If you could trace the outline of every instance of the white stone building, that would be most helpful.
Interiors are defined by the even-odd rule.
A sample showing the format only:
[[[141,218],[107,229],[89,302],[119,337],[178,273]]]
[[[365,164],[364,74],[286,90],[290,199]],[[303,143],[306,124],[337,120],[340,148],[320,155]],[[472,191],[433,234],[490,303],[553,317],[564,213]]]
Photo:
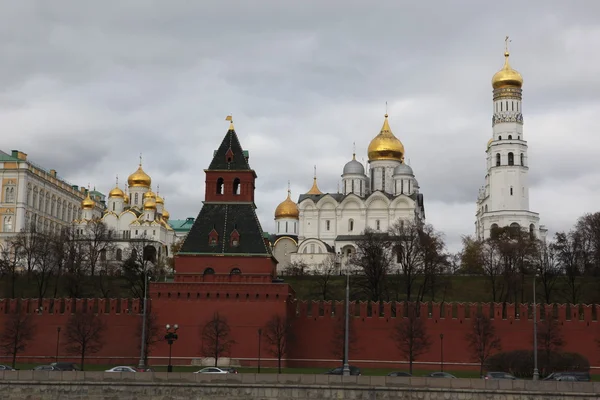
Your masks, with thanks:
[[[548,231],[540,223],[539,214],[529,210],[529,190],[528,177],[529,165],[527,153],[528,148],[523,129],[522,98],[522,76],[510,66],[508,48],[505,53],[505,63],[503,68],[493,76],[492,83],[493,88],[492,137],[487,144],[487,148],[485,185],[478,192],[475,228],[477,239],[488,239],[493,228],[510,226],[528,230],[538,238],[544,239]]]
[[[367,173],[364,165],[357,161],[355,156],[343,167],[341,192],[324,193],[318,188],[316,174],[314,178],[312,188],[305,194],[300,195],[297,206],[289,197],[275,210],[276,230],[276,239],[274,243],[274,254],[279,262],[278,269],[282,269],[289,263],[304,263],[311,268],[332,258],[341,268],[347,261],[349,256],[356,252],[356,243],[366,228],[384,232],[399,219],[425,221],[423,196],[419,191],[419,185],[411,167],[404,163],[404,147],[400,140],[394,136],[390,128],[387,113],[381,131],[371,142],[368,148],[369,168]]]
[[[20,232],[35,228],[37,232],[58,233],[63,228],[70,226],[73,220],[81,218],[81,212],[80,203],[87,197],[87,189],[71,184],[58,176],[55,170],[46,170],[27,159],[27,154],[18,150],[14,150],[9,154],[0,151],[1,194],[0,199],[0,245],[13,238]],[[101,215],[104,209],[102,201],[102,195],[98,192],[92,192],[91,196],[95,199],[94,205],[90,211],[95,215]]]

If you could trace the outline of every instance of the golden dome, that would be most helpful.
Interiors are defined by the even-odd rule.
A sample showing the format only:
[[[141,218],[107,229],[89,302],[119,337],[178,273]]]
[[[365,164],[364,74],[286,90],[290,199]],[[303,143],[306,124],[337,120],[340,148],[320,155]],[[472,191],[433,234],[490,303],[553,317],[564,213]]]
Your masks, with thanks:
[[[124,198],[125,196],[124,192],[117,186],[109,192],[109,198]]]
[[[83,201],[82,199],[81,205],[82,209],[86,210],[90,210],[94,208],[95,206],[95,202],[90,197],[89,191],[88,190],[87,196]]]
[[[156,203],[154,199],[150,198],[144,202],[144,210],[156,210]]]
[[[156,197],[156,202],[157,204],[161,204],[164,205],[164,199],[158,195]]]
[[[368,155],[369,161],[382,160],[392,160],[403,161],[404,157],[404,147],[400,140],[393,135],[388,122],[388,114],[385,114],[385,118],[384,123],[380,132],[370,143],[368,147]]]
[[[313,195],[319,195],[323,194],[319,189],[317,185],[317,180],[316,175],[313,179],[313,184],[311,188],[306,194]]]
[[[125,192],[124,194],[124,203],[127,204],[129,203],[129,197]]]
[[[156,200],[156,194],[150,190],[146,192],[145,192],[143,196],[144,201],[148,199],[152,199]]]
[[[507,50],[504,55],[505,57],[505,63],[502,69],[495,74],[492,79],[492,85],[494,89],[505,87],[514,87],[521,88],[523,83],[523,79],[520,73],[515,70],[510,66],[509,61],[509,53]]]
[[[131,187],[145,187],[149,188],[151,184],[151,178],[143,170],[141,164],[140,164],[137,170],[132,174],[128,178],[128,185]]]
[[[162,213],[162,216],[165,221],[168,221],[169,217],[170,219],[170,214],[165,208]]]
[[[291,194],[288,189],[288,195],[286,199],[278,205],[275,211],[275,219],[286,218],[290,218],[299,219],[299,211],[297,205],[291,198]]]

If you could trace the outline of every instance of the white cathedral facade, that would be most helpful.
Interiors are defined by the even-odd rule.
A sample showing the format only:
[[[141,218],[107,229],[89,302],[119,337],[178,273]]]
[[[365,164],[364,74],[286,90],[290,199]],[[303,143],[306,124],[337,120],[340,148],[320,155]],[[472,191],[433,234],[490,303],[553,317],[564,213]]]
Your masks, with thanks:
[[[521,75],[509,65],[509,53],[507,48],[504,67],[493,76],[492,83],[493,88],[492,137],[487,144],[487,148],[485,185],[479,190],[475,223],[476,237],[481,240],[489,238],[493,229],[508,226],[527,230],[537,238],[544,239],[547,233],[546,228],[540,224],[539,214],[529,210],[529,191],[528,176],[529,166],[527,152],[528,147],[523,130],[522,89],[523,80]]]
[[[333,261],[341,268],[347,263],[349,257],[356,252],[356,242],[367,228],[377,231],[384,232],[399,220],[425,220],[423,196],[420,192],[418,182],[411,167],[404,163],[404,147],[400,140],[392,133],[386,113],[382,129],[368,146],[368,169],[354,157],[343,167],[342,180],[342,190],[337,192],[324,193],[318,188],[316,174],[313,180],[313,186],[308,192],[299,196],[298,204],[291,200],[290,194],[275,210],[276,236],[273,246],[273,252],[278,261],[278,269],[281,270],[291,263],[303,264],[312,269],[321,263]]]

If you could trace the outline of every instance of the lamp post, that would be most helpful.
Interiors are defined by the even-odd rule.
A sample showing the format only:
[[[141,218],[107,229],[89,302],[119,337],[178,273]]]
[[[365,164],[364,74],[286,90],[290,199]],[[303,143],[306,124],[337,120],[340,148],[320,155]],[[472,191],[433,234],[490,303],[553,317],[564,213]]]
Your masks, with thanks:
[[[57,336],[56,351],[55,362],[58,362],[59,348],[60,338],[61,326],[57,327]]]
[[[257,373],[260,373],[261,352],[261,342],[262,330],[260,327],[258,330],[258,358]]]
[[[166,333],[164,337],[164,339],[168,342],[169,348],[169,356],[168,367],[167,372],[172,372],[171,357],[172,359],[172,345],[178,338],[177,332],[178,328],[178,324],[174,324],[171,328],[171,325],[167,324],[166,327]]]
[[[536,313],[537,315],[536,308],[536,290],[537,274],[534,273],[533,284],[533,336],[534,334],[533,340],[534,350],[533,348],[534,354],[534,361],[533,380],[539,380],[538,362],[538,358],[537,333],[537,318]]]
[[[441,359],[440,364],[441,372],[445,371],[444,370],[443,367],[444,369],[443,349],[443,344],[444,334],[442,333],[440,333],[440,340],[441,346],[440,353]]]
[[[144,268],[144,287],[143,310],[143,315],[141,341],[141,350],[140,359],[138,364],[138,368],[143,369],[145,368],[145,362],[146,340],[146,336],[147,314],[147,288],[148,282],[147,267],[147,263],[145,259],[143,260]]]
[[[349,275],[349,269],[347,264],[346,266],[346,282],[345,305],[345,320],[344,343],[344,357],[343,370],[342,372],[343,376],[350,376],[349,357]],[[338,255],[339,258],[339,252]]]

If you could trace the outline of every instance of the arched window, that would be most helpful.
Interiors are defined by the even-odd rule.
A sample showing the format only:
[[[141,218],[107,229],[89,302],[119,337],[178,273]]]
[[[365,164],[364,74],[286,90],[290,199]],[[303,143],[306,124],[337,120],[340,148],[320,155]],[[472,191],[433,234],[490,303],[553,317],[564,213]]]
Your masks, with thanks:
[[[499,226],[496,224],[492,224],[490,228],[490,237],[495,238],[498,236],[498,230]]]
[[[239,178],[235,178],[233,182],[233,194],[235,195],[239,195],[240,193],[240,180]]]
[[[203,275],[214,275],[215,273],[214,269],[209,267],[204,270]]]
[[[376,230],[380,230],[380,220],[376,220]]]
[[[41,211],[43,211],[44,193],[44,190],[40,190],[39,195],[39,201],[37,205],[37,208]]]
[[[513,193],[513,187],[510,187],[510,194],[512,197]]]
[[[13,228],[12,216],[5,216],[4,218],[3,227],[3,231],[6,232],[12,232]]]
[[[535,226],[534,224],[530,224],[529,228],[530,238],[532,238],[533,239],[535,235]]]
[[[32,189],[31,184],[28,184],[27,193],[27,204],[28,206],[32,206]]]
[[[488,205],[485,205],[485,212],[488,212]]]
[[[5,192],[5,202],[10,203],[14,202],[14,187],[10,186],[11,187],[6,187]]]
[[[138,205],[136,204],[138,204],[138,200],[139,198],[138,193],[135,193],[135,199],[134,204]]]
[[[122,261],[122,249],[117,249],[116,252],[116,257],[115,257],[117,261]]]
[[[520,162],[522,166],[526,165],[524,163],[524,153],[521,153],[520,156]]]
[[[33,193],[32,207],[37,208],[37,200],[38,192],[37,188],[34,188]]]
[[[513,164],[514,166],[514,154],[511,152],[509,152],[508,155],[508,165],[512,166]]]
[[[509,135],[508,138],[510,140],[512,140],[512,135]]]
[[[230,273],[230,275],[241,275],[241,270],[238,268],[233,268]]]
[[[46,193],[45,208],[45,212],[48,213],[50,212],[50,197],[49,193]]]
[[[349,219],[348,224],[348,228],[349,232],[352,232],[354,227],[354,223],[353,219]]]
[[[115,211],[115,206],[116,206],[114,201],[113,200],[112,207],[112,211]]]
[[[500,166],[501,164],[501,157],[499,153],[497,153],[496,156],[496,166]]]
[[[216,194],[221,195],[223,194],[223,190],[224,180],[223,178],[219,178],[217,179]]]

